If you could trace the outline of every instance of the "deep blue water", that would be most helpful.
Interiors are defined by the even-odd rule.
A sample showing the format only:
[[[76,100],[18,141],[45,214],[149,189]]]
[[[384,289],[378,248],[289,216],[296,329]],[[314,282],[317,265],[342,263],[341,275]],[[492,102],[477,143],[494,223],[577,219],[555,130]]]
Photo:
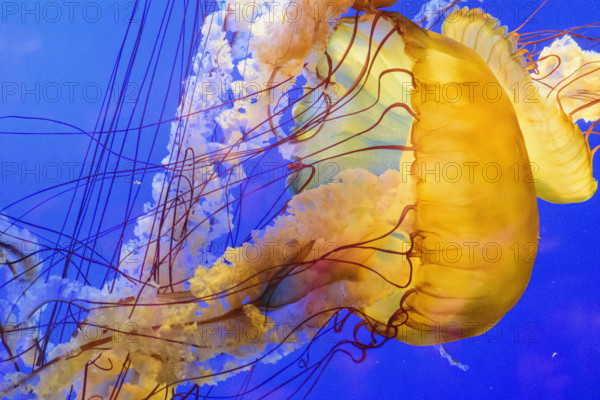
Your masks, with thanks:
[[[178,68],[171,77],[171,66],[160,62],[154,81],[144,72],[151,54],[159,48],[151,38],[163,21],[169,29],[162,51],[165,59],[176,50],[183,3],[173,7],[172,21],[164,21],[163,4],[151,7],[145,21],[146,37],[140,44],[130,78],[126,83],[123,67],[118,71],[110,93],[108,86],[126,29],[137,32],[143,17],[136,14],[137,23],[126,23],[134,2],[107,2],[83,2],[70,6],[60,0],[55,8],[36,2],[3,2],[0,26],[0,80],[3,84],[0,111],[0,208],[2,212],[29,222],[59,230],[67,212],[70,196],[64,194],[51,198],[46,194],[28,197],[36,191],[73,179],[79,172],[90,143],[89,136],[73,133],[105,130],[111,125],[124,129],[128,126],[150,125],[173,117],[178,103],[178,86],[186,72]],[[600,238],[600,195],[582,204],[555,205],[539,200],[541,241],[538,255],[529,287],[519,302],[492,331],[485,335],[446,345],[452,356],[471,368],[465,372],[449,365],[436,348],[420,348],[393,341],[370,352],[362,364],[354,364],[345,356],[334,357],[310,398],[383,398],[491,398],[506,399],[529,398],[561,399],[570,398],[600,398],[600,295],[600,269],[598,242]],[[600,21],[600,5],[594,0],[579,1],[575,4],[550,0],[528,24],[526,31],[563,28]],[[155,145],[149,161],[157,164],[165,155],[169,123],[129,133],[123,148],[129,155],[136,144],[140,150],[139,159],[145,159]],[[512,29],[520,25],[541,1],[509,1],[483,2],[487,10]],[[105,206],[95,205],[104,218],[103,227],[120,224],[124,216],[110,208],[127,198],[131,176],[114,180],[113,199]],[[109,236],[97,243],[101,253],[110,255],[116,244]],[[421,3],[400,2],[394,8],[414,15]],[[140,199],[147,199],[151,191],[140,172],[133,178],[142,181]],[[127,40],[122,56],[130,59],[134,41]],[[190,43],[188,38],[178,45],[190,52]],[[135,102],[139,96],[150,101],[143,105]],[[599,37],[598,28],[587,31],[592,36]],[[118,153],[121,145],[118,140],[111,148]],[[125,101],[116,101],[120,92],[125,92]],[[140,213],[142,201],[134,207]],[[466,2],[471,7],[480,2]],[[19,204],[5,208],[19,199]],[[233,379],[232,387],[241,384]]]

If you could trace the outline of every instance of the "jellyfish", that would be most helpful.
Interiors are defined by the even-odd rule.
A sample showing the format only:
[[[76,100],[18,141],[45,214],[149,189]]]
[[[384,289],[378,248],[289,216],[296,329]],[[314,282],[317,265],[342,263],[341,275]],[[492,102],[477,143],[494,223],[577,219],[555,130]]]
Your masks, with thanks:
[[[19,322],[1,330],[6,354],[2,362],[15,366],[1,387],[3,395],[32,394],[40,398],[185,398],[201,385],[210,385],[298,353],[299,376],[318,376],[327,358],[311,364],[307,353],[326,329],[342,330],[351,317],[357,318],[349,345],[357,362],[365,359],[367,351],[393,339],[417,346],[438,345],[480,335],[493,327],[519,301],[531,276],[540,238],[537,197],[555,203],[583,202],[593,196],[597,186],[592,174],[592,152],[587,142],[594,126],[583,134],[574,119],[599,120],[597,53],[583,51],[571,37],[562,37],[541,51],[537,61],[521,47],[528,37],[501,27],[496,19],[478,9],[445,7],[441,34],[434,33],[398,13],[378,10],[391,2],[328,2],[295,2],[298,14],[272,12],[273,18],[250,22],[236,17],[234,1],[204,19],[201,32],[206,41],[193,62],[171,130],[168,154],[152,181],[153,200],[135,220],[135,237],[124,245],[99,288],[86,283],[86,279],[49,273],[43,263],[31,264],[31,256],[8,244],[11,237],[34,243],[39,240],[8,218],[2,225],[2,255],[15,297],[3,307]],[[283,159],[267,182],[261,181],[255,160]],[[71,323],[77,328],[66,342],[50,343],[50,333]],[[46,327],[46,335],[18,342],[10,332],[37,329],[36,324]],[[250,208],[256,215],[247,227],[239,215]],[[264,17],[281,5],[261,3]],[[49,299],[41,293],[49,286],[56,289]],[[267,82],[248,91],[248,82]],[[358,12],[341,18],[351,5]],[[259,387],[242,389],[253,397]],[[84,249],[90,244],[76,243],[75,249]],[[267,211],[257,211],[262,203],[268,203]],[[175,394],[183,386],[187,394]]]

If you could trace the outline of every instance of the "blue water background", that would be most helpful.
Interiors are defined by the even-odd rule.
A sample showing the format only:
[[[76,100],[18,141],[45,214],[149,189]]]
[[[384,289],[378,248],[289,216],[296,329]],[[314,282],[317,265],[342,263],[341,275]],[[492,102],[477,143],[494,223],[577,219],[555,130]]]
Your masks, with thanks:
[[[452,356],[471,368],[466,372],[451,366],[435,348],[420,348],[393,341],[371,352],[363,363],[355,364],[345,356],[335,357],[314,390],[311,399],[343,398],[369,399],[422,398],[489,398],[506,399],[529,398],[561,399],[572,398],[600,398],[600,269],[598,242],[600,235],[600,195],[585,203],[559,206],[540,201],[540,247],[530,284],[522,299],[489,334],[446,345]],[[42,118],[65,122],[86,131],[94,131],[103,108],[103,100],[91,91],[97,87],[106,88],[127,26],[126,17],[133,2],[97,2],[99,8],[80,2],[71,21],[62,3],[63,17],[53,22],[54,15],[40,15],[33,1],[23,3],[34,9],[33,14],[13,15],[3,12],[0,28],[0,79],[3,83],[0,116],[20,116]],[[68,180],[67,174],[76,174],[91,141],[84,135],[2,135],[0,139],[0,160],[3,170],[0,186],[0,209],[47,186]],[[567,2],[554,0],[548,3],[526,27],[526,31],[565,28],[600,21],[600,5],[594,0]],[[15,217],[36,205],[36,210],[24,217],[29,221],[45,226],[60,227],[64,219],[70,196],[60,196],[42,203],[42,196],[28,199],[5,211]],[[489,11],[512,29],[518,27],[541,1],[484,2]],[[1,132],[74,132],[78,130],[43,121],[3,118],[0,122]],[[174,116],[178,95],[173,89],[167,98],[155,98],[148,107],[144,123],[158,122],[162,106],[166,104],[163,120]],[[150,159],[157,164],[165,155],[169,125],[159,126],[157,145]],[[31,90],[38,83],[50,91],[57,83],[63,91],[55,103],[55,94],[49,92],[39,98],[22,93],[23,86]],[[114,184],[114,198],[127,198],[130,182],[125,179]],[[121,223],[124,215],[110,212],[110,204],[104,226]],[[145,40],[140,47],[138,57],[142,59],[155,49],[153,42]],[[142,139],[155,136],[153,131],[143,131],[140,149],[144,155],[150,150],[150,142]],[[395,7],[414,14],[421,2],[399,4]],[[141,86],[142,74],[138,69],[131,79],[133,93]],[[159,78],[153,84],[153,88],[163,94],[168,82]],[[143,179],[140,197],[149,199],[149,179]],[[147,26],[160,23],[162,16],[149,13]],[[126,105],[118,124],[125,127],[130,105]],[[82,14],[85,6],[102,10],[102,16],[97,22],[91,8]],[[98,245],[109,255],[113,244],[108,240]],[[67,83],[78,83],[70,99]],[[6,92],[14,83],[20,88],[16,95]],[[59,166],[60,179],[55,181],[54,163]],[[177,85],[184,75],[181,71],[174,79]],[[182,7],[175,7],[174,14],[183,13]],[[133,135],[127,146],[132,146],[137,136]],[[82,93],[87,83],[91,93]],[[600,36],[597,28],[591,35]],[[141,213],[141,202],[135,208]],[[142,118],[137,113],[135,124]]]

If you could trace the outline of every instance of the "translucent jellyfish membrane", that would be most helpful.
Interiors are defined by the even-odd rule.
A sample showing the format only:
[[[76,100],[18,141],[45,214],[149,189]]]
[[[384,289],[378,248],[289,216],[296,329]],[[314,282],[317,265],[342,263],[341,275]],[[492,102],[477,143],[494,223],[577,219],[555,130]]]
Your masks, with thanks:
[[[32,393],[40,398],[63,398],[70,394],[138,399],[174,397],[178,387],[185,387],[184,399],[204,384],[213,385],[241,371],[276,361],[297,350],[292,362],[280,361],[280,369],[300,368],[287,383],[299,386],[318,376],[333,352],[344,344],[359,352],[355,362],[364,359],[367,350],[393,339],[420,346],[449,342],[481,334],[492,327],[516,304],[528,284],[537,251],[539,228],[536,196],[551,202],[565,203],[588,200],[596,190],[587,140],[600,116],[598,53],[582,51],[573,39],[565,35],[537,54],[529,54],[523,46],[537,40],[499,26],[496,20],[478,10],[458,9],[446,16],[441,35],[424,29],[399,14],[375,11],[385,3],[362,2],[355,7],[368,12],[352,18],[337,19],[351,5],[339,1],[331,21],[300,17],[295,25],[278,18],[267,23],[248,23],[218,13],[207,17],[201,33],[207,39],[194,64],[173,128],[163,172],[153,178],[154,201],[137,221],[136,236],[121,253],[116,276],[99,289],[57,274],[39,281],[40,267],[27,264],[28,256],[3,244],[9,289],[16,295],[9,308],[19,322],[10,329],[23,330],[52,303],[66,303],[70,312],[45,324],[48,330],[72,320],[78,328],[68,342],[45,346],[43,338],[16,342],[3,326],[4,365],[14,365],[2,386],[3,394]],[[341,330],[352,314],[359,319],[352,340],[334,345],[326,357],[310,363],[307,354],[315,339],[327,329]],[[274,152],[286,162],[268,182],[251,183],[257,174],[255,162]],[[249,237],[238,239],[243,213],[256,214]],[[220,242],[230,247],[197,256],[205,243]],[[269,82],[248,93],[235,85],[240,82]],[[2,234],[23,238],[29,234],[7,225]],[[594,123],[584,134],[574,122],[578,118]],[[216,87],[240,95],[226,103]],[[289,102],[291,87],[305,85],[297,99]],[[40,293],[50,285],[61,288],[48,299]],[[243,394],[258,396],[260,384],[245,388]],[[222,326],[228,334],[218,335],[213,327]],[[114,326],[114,321],[127,321],[127,327]],[[90,326],[100,333],[90,338]],[[358,338],[362,327],[368,340]]]

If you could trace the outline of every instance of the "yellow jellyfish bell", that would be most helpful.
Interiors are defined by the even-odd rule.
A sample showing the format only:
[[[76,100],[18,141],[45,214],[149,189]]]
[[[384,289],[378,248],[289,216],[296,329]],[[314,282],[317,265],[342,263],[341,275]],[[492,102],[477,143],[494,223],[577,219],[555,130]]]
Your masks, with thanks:
[[[508,36],[505,27],[501,27],[496,19],[478,9],[463,8],[452,13],[445,21],[441,33],[473,49],[485,60],[512,101],[518,118],[535,174],[536,192],[541,199],[556,203],[567,203],[584,201],[592,197],[597,188],[597,182],[593,179],[590,151],[582,133],[571,116],[565,113],[558,96],[561,90],[553,90],[553,96],[550,92],[551,85],[545,84],[544,80],[534,81],[528,71],[523,52],[518,52],[515,36]],[[572,96],[566,101],[575,102],[572,108],[577,110],[582,104],[582,96]],[[596,76],[589,76],[586,87],[591,88],[599,84],[594,82]],[[588,114],[592,119],[597,119],[600,115],[596,107],[596,115]],[[570,57],[563,57],[566,62]]]
[[[493,326],[520,299],[529,279],[537,245],[538,221],[534,183],[514,180],[508,173],[515,164],[527,168],[529,161],[514,109],[507,96],[491,103],[481,90],[473,90],[472,95],[447,98],[442,91],[449,86],[468,89],[474,82],[482,86],[498,83],[492,72],[475,52],[454,41],[421,28],[398,14],[366,14],[357,21],[350,19],[342,20],[328,46],[335,79],[347,89],[353,86],[350,71],[368,70],[363,82],[354,83],[361,93],[349,101],[353,92],[346,92],[338,102],[357,103],[333,111],[313,139],[300,136],[299,151],[305,154],[303,162],[313,162],[316,157],[335,158],[335,154],[351,153],[338,159],[341,170],[351,165],[378,173],[393,162],[407,193],[404,198],[389,199],[393,202],[405,201],[398,208],[414,205],[411,215],[400,226],[404,239],[413,238],[412,251],[400,261],[400,256],[381,274],[388,274],[392,281],[409,283],[404,289],[388,290],[389,296],[377,299],[364,309],[371,322],[378,324],[382,334],[391,325],[402,325],[397,334],[397,339],[416,345],[427,345],[479,334]],[[405,155],[399,164],[398,150],[386,160],[379,156],[380,150],[352,152],[376,144],[404,144],[412,147],[412,158]],[[372,102],[385,109],[398,102],[406,85],[415,85],[402,107],[393,107],[381,121],[375,121],[382,113],[373,113]],[[452,338],[442,339],[440,329],[448,329],[449,324],[454,324]],[[384,248],[396,247],[401,243],[391,235]],[[394,228],[390,223],[371,237],[377,237]],[[336,113],[353,114],[356,124],[349,118],[336,118]],[[296,113],[309,115],[310,106],[303,105]],[[396,81],[386,82],[383,74],[388,71]],[[375,119],[362,119],[364,113],[375,114]],[[368,241],[368,237],[355,237],[354,242]],[[371,60],[366,64],[363,55],[370,53]],[[382,270],[382,265],[374,262],[372,268]],[[331,183],[331,191],[342,189]],[[333,268],[346,268],[342,262]],[[403,117],[405,124],[394,123]]]
[[[405,298],[406,327],[417,332],[398,338],[413,344],[431,344],[440,340],[439,326],[456,325],[453,340],[482,333],[493,326],[520,298],[529,280],[533,264],[539,229],[535,190],[532,183],[516,179],[507,173],[516,165],[526,170],[529,160],[514,110],[508,99],[500,97],[492,101],[478,85],[469,95],[454,97],[436,95],[448,85],[466,87],[477,81],[482,88],[495,84],[496,79],[482,59],[468,49],[442,36],[420,29],[403,17],[392,15],[389,21],[399,28],[406,56],[414,61],[412,72],[420,92],[412,95],[411,104],[417,115],[412,127],[410,140],[414,150],[415,164],[420,173],[413,177],[416,219],[412,228],[415,241],[413,292]],[[453,164],[461,174],[454,177],[428,176],[426,171],[435,171]]]

